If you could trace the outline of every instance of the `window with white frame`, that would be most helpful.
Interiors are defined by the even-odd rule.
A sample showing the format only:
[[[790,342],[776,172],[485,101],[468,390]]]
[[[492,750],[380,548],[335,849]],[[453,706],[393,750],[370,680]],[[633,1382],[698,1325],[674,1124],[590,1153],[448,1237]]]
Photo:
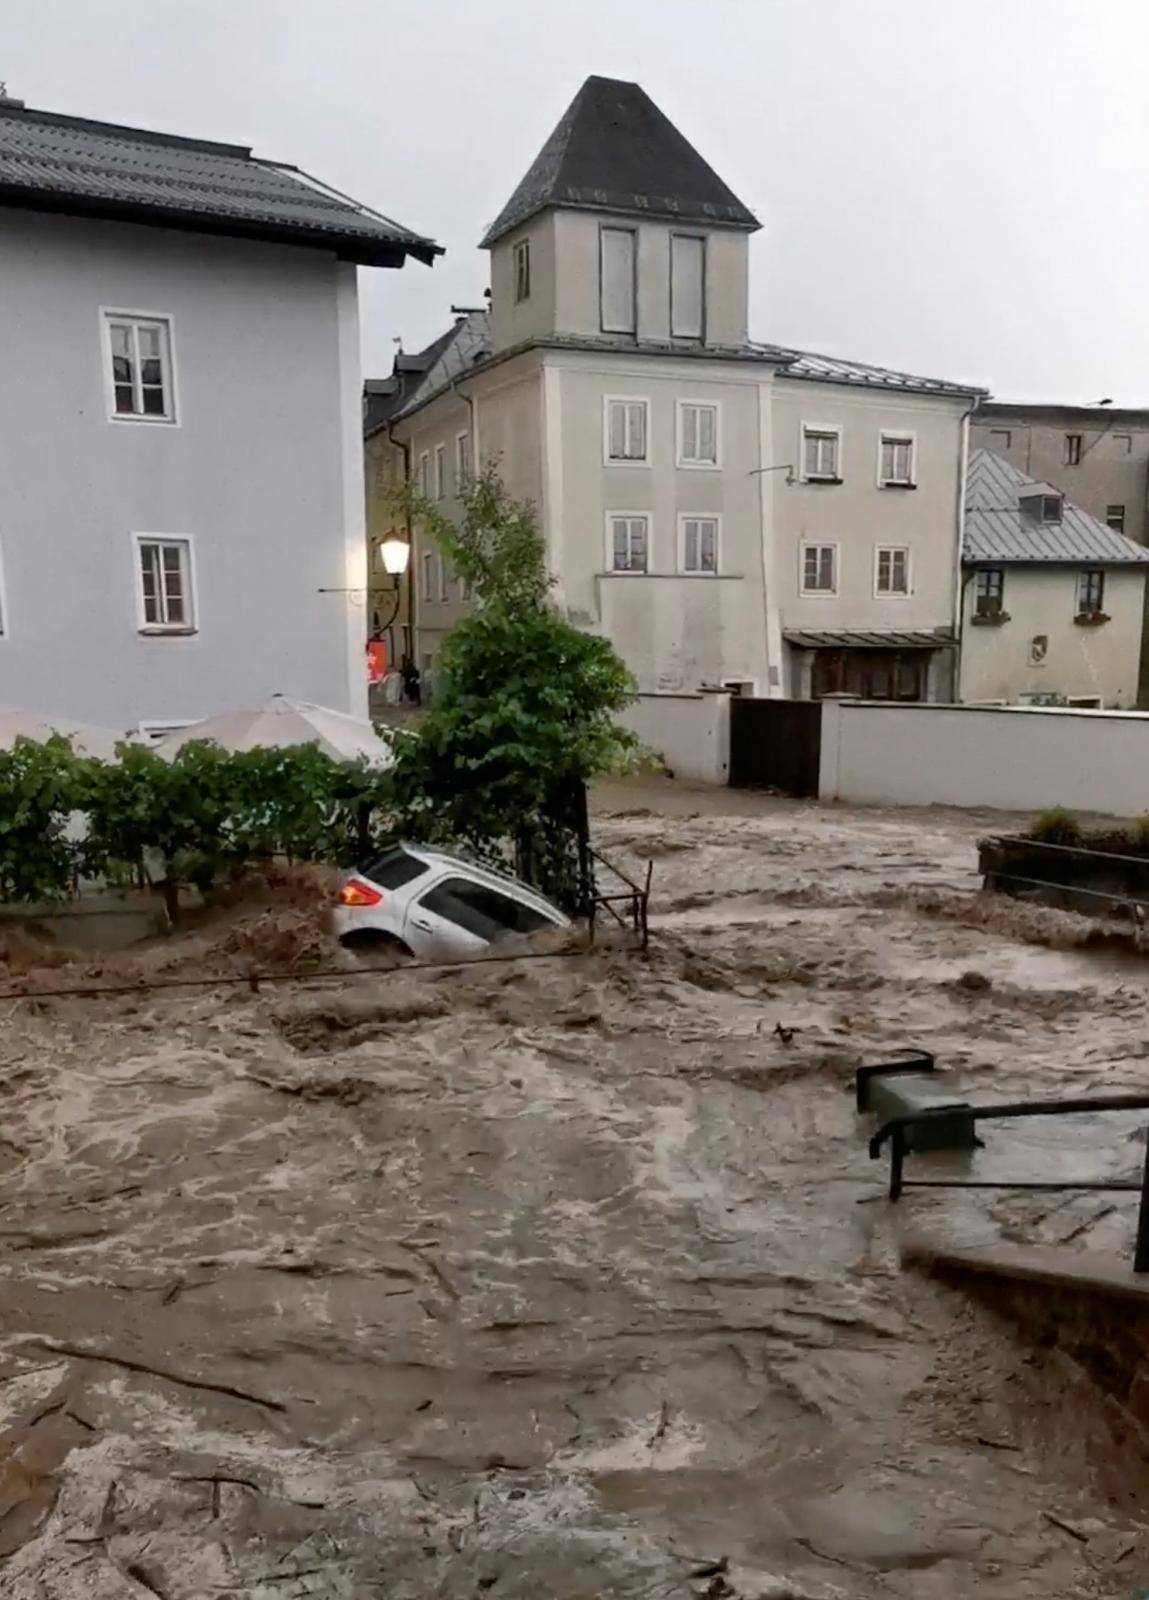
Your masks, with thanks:
[[[513,254],[514,280],[514,299],[517,304],[529,299],[531,286],[530,239],[522,239],[515,244]]]
[[[681,401],[678,406],[679,429],[678,444],[678,464],[684,466],[717,467],[719,460],[719,409],[716,403]]]
[[[430,484],[430,457],[429,452],[425,451],[420,453],[418,460],[417,475],[417,487],[419,494],[425,498],[429,498]]]
[[[175,421],[174,389],[172,375],[170,322],[165,318],[105,312],[105,332],[111,381],[112,412],[116,418],[163,422]]]
[[[461,494],[469,486],[471,475],[471,437],[468,431],[457,435],[455,443],[455,469],[456,493]]]
[[[837,589],[837,546],[833,543],[808,543],[801,546],[801,591],[803,595],[833,595]]]
[[[719,518],[715,515],[700,516],[685,516],[680,518],[681,540],[681,571],[688,574],[705,575],[717,575],[719,568]]]
[[[1077,591],[1077,616],[1082,617],[1096,617],[1104,614],[1104,596],[1105,574],[1103,569],[1087,569],[1079,572]]]
[[[447,602],[449,598],[449,585],[454,575],[445,556],[440,551],[438,562],[438,599],[442,602]]]
[[[840,467],[841,433],[839,429],[803,425],[803,477],[808,481],[821,481],[840,482]]]
[[[631,334],[636,331],[636,235],[635,230],[603,226],[600,231],[600,324],[602,331]]]
[[[882,486],[893,487],[912,487],[915,481],[915,443],[913,435],[882,433],[880,443],[879,480]]]
[[[647,463],[648,458],[648,401],[640,399],[607,399],[605,403],[606,426],[605,453],[607,462]]]
[[[877,596],[908,596],[910,592],[910,555],[908,547],[878,546],[876,553],[875,576],[875,592]]]
[[[436,500],[442,500],[446,494],[446,446],[441,444],[435,447],[434,458],[434,496]]]
[[[611,514],[608,518],[609,556],[610,571],[622,573],[646,573],[648,569],[649,537],[649,517],[644,514]]]
[[[437,551],[423,551],[421,558],[421,597],[423,601],[429,602],[435,599],[437,591],[436,576]]]
[[[705,331],[705,239],[699,236],[675,234],[671,238],[670,328],[672,338],[703,340]]]
[[[195,627],[190,541],[185,539],[160,539],[140,536],[137,540],[137,574],[140,626],[143,631],[193,631]]]

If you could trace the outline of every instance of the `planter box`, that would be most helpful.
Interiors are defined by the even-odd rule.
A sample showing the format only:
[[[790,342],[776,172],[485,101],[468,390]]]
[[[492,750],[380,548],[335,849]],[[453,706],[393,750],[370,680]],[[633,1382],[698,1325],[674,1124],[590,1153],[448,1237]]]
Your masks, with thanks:
[[[1112,849],[1106,849],[1102,839],[1081,847],[1050,844],[1020,836],[1002,836],[984,839],[979,844],[979,865],[985,889],[1091,915],[1139,920],[1137,907],[1149,908],[1149,857],[1132,854],[1126,841],[1115,842]]]

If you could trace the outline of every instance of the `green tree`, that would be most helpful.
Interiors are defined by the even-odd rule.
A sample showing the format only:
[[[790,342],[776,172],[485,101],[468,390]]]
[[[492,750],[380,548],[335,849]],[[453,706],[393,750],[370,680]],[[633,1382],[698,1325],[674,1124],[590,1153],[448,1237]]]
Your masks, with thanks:
[[[78,846],[69,834],[70,820],[83,801],[83,775],[85,764],[74,755],[69,740],[57,734],[42,742],[18,737],[11,749],[0,751],[0,898],[33,901],[65,897],[71,892],[77,869]]]
[[[622,766],[634,741],[615,719],[635,690],[631,676],[607,639],[584,632],[562,617],[549,601],[552,584],[532,505],[512,499],[494,467],[488,467],[465,492],[461,522],[454,524],[431,503],[408,488],[400,493],[402,505],[433,539],[470,592],[473,612],[450,632],[437,659],[433,703],[416,736],[400,741],[394,779],[396,802],[405,828],[431,838],[462,839],[474,845],[506,837],[517,841],[563,811],[567,796],[586,781]]]

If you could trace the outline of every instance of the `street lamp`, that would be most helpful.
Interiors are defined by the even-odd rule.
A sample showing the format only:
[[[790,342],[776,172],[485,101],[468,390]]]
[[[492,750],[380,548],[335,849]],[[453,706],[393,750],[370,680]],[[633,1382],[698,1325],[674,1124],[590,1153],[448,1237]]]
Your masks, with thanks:
[[[410,557],[410,543],[396,535],[392,535],[381,543],[378,548],[381,562],[386,572],[397,578],[407,570]]]

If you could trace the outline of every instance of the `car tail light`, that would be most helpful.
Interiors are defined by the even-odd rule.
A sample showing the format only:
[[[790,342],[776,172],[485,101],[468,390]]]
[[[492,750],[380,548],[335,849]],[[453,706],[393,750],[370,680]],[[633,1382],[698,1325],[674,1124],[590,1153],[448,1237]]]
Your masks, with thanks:
[[[383,898],[383,893],[361,880],[351,879],[343,887],[339,896],[341,905],[352,907],[367,907],[379,904]]]

